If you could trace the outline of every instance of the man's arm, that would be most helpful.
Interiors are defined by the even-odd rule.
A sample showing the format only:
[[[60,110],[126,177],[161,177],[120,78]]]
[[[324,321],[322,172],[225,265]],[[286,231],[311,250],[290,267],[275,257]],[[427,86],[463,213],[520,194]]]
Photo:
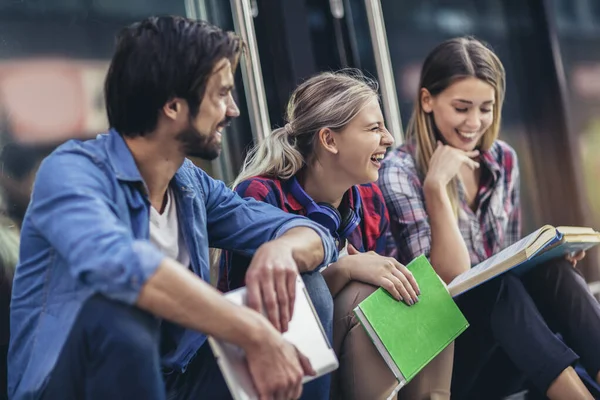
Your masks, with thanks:
[[[294,258],[300,271],[304,272],[313,270],[320,266],[329,264],[337,259],[337,252],[333,239],[328,231],[320,225],[304,217],[287,213],[276,207],[261,201],[257,201],[253,199],[243,199],[233,191],[227,188],[223,182],[215,180],[209,177],[202,171],[198,169],[198,178],[205,196],[210,247],[221,248],[251,257],[261,245],[268,241],[279,238],[292,229],[302,227],[306,229],[297,229],[312,240],[304,241],[304,237],[295,236],[280,243],[293,246]],[[314,257],[317,246],[321,248],[322,258],[317,261]],[[317,244],[316,238],[313,233],[319,238],[320,244]]]
[[[273,329],[259,314],[246,307],[240,307],[228,301],[216,290],[195,275],[182,265],[171,259],[165,257],[160,263],[156,271],[142,287],[136,303],[139,307],[165,319],[193,330],[207,334],[238,345],[244,348],[258,345],[262,334],[266,334],[268,329]]]
[[[325,251],[322,238],[314,229],[301,226],[285,231],[277,240],[277,244],[289,248],[295,261],[299,272],[306,272],[314,270],[318,266],[322,264],[325,257]]]
[[[67,262],[70,274],[107,297],[137,306],[165,319],[239,345],[246,351],[255,384],[262,391],[271,394],[298,386],[304,373],[311,373],[310,366],[282,338],[261,315],[245,307],[235,306],[181,264],[167,258],[148,241],[133,238],[129,227],[116,216],[110,193],[110,181],[91,159],[81,154],[62,152],[51,156],[42,164],[35,184],[29,214],[30,221],[38,231]],[[280,366],[275,374],[268,369],[274,365]]]
[[[62,150],[51,155],[42,163],[37,175],[27,216],[28,221],[61,257],[67,261],[68,272],[76,279],[107,297],[130,304],[134,304],[141,288],[154,273],[165,256],[147,240],[135,239],[129,226],[117,216],[117,211],[112,192],[112,184],[109,178],[91,158],[74,150]]]
[[[144,285],[137,301],[138,306],[151,312],[156,315],[191,329],[196,330],[237,345],[244,349],[252,378],[258,393],[268,398],[277,393],[301,393],[302,376],[315,374],[307,358],[302,355],[274,329],[262,315],[246,307],[238,306],[230,302],[208,284],[196,276],[182,265],[166,257],[160,264],[156,272]]]
[[[330,233],[322,226],[304,217],[289,214],[274,206],[251,198],[244,199],[229,189],[220,181],[216,181],[202,173],[199,177],[206,200],[208,226],[211,246],[223,248],[252,257],[245,277],[249,306],[258,311],[265,309],[270,321],[278,330],[285,332],[292,317],[295,299],[295,286],[298,273],[311,271],[322,265],[334,262],[337,258],[337,251]],[[269,189],[263,187],[266,194]],[[257,197],[265,197],[255,193]]]

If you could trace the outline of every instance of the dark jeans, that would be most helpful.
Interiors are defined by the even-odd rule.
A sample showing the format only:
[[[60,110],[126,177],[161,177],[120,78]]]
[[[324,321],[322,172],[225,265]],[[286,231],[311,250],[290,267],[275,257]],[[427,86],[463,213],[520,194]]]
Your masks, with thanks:
[[[165,390],[160,369],[159,340],[159,320],[142,310],[96,295],[84,304],[53,370],[42,398],[50,400],[101,399],[134,399],[165,400]]]
[[[160,328],[159,320],[145,311],[97,295],[91,298],[83,307],[71,331],[43,394],[43,399],[55,400],[109,399],[182,400],[206,398],[218,400],[231,398],[224,380],[208,343],[202,346],[183,374],[174,372],[163,377],[160,368],[159,342]],[[306,286],[317,312],[322,319],[324,328],[331,339],[333,304],[322,276],[316,272],[303,276]],[[303,399],[327,399],[329,395],[330,376],[324,376],[305,385]]]
[[[0,400],[8,399],[7,390],[7,363],[8,345],[0,344]]]
[[[188,367],[185,374],[163,376],[160,369],[159,339],[160,329],[159,320],[150,314],[139,309],[96,295],[84,305],[63,349],[44,392],[43,399],[55,400],[106,399],[124,399],[166,400],[168,391],[168,399],[194,399],[198,398],[225,399],[231,398],[218,366],[208,344],[204,344]]]
[[[452,384],[453,399],[497,399],[514,392],[528,384],[540,394],[545,394],[551,384],[565,368],[574,364],[579,359],[593,378],[600,369],[600,306],[590,293],[582,276],[565,260],[553,260],[519,277],[509,273],[494,279],[464,294],[457,299],[457,303],[471,325],[455,342],[455,361]],[[554,334],[559,333],[564,337],[564,343]]]
[[[303,280],[316,312],[319,318],[330,344],[333,342],[333,315],[334,305],[332,296],[326,283],[322,275],[317,270],[313,272],[302,274]],[[331,380],[331,374],[327,374],[304,385],[302,399],[311,400],[329,400]]]

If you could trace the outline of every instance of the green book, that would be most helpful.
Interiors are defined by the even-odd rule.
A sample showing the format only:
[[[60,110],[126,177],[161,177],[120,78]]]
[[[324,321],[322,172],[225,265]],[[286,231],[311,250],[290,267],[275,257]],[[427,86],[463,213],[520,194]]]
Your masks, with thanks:
[[[458,337],[469,325],[442,282],[435,272],[425,256],[419,256],[407,266],[414,276],[420,288],[419,302],[412,306],[396,300],[381,287],[360,303],[354,310],[355,314],[365,328],[373,342],[398,380],[400,388],[407,383],[438,354]]]

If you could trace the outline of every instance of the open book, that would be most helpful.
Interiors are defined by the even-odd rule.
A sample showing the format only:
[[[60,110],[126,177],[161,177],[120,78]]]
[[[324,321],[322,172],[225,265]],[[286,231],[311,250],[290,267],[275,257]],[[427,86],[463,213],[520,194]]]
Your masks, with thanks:
[[[338,360],[325,334],[301,277],[297,277],[296,284],[296,295],[293,316],[289,324],[288,331],[283,334],[284,339],[290,342],[303,354],[308,358],[313,369],[317,372],[316,376],[304,376],[303,383],[313,380],[338,368]],[[254,387],[247,365],[245,354],[242,349],[230,343],[218,340],[209,336],[209,342],[231,394],[234,400],[258,400],[258,396]],[[246,288],[241,288],[224,294],[227,299],[239,305],[247,305]]]
[[[421,290],[418,302],[411,307],[394,299],[388,292],[381,288],[378,289],[364,300],[353,310],[367,332],[372,341],[395,376],[399,383],[397,390],[406,384],[436,356],[458,337],[468,327],[468,323],[425,256],[419,256],[406,266],[412,272]]]
[[[456,277],[448,286],[451,295],[455,297],[513,268],[515,273],[521,274],[546,261],[582,250],[586,250],[600,243],[600,233],[591,228],[583,227],[554,227],[550,225],[546,225],[524,238]]]

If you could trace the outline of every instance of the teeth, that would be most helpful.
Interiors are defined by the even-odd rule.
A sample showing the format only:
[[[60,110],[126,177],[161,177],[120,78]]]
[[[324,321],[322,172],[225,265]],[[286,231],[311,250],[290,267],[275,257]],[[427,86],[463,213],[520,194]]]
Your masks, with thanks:
[[[373,155],[371,158],[372,160],[376,161],[380,162],[379,161],[383,160],[384,156],[384,154],[376,154],[378,155]]]
[[[477,134],[477,132],[465,132],[457,131],[460,135],[466,138],[474,138]]]

